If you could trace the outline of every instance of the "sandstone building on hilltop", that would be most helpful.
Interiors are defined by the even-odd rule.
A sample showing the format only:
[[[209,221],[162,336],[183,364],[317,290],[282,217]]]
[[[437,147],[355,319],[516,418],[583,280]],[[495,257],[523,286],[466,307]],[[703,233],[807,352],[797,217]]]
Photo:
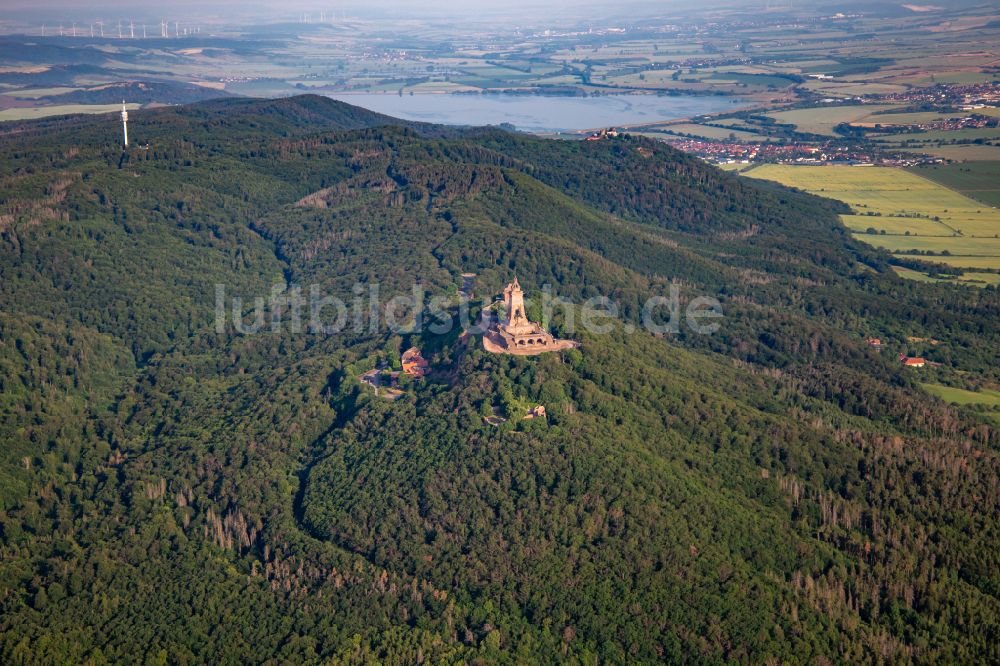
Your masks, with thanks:
[[[484,336],[484,349],[494,353],[505,353],[523,355],[531,355],[575,347],[576,343],[570,340],[560,340],[555,338],[538,324],[529,320],[526,315],[524,306],[523,293],[516,277],[514,281],[506,286],[504,292],[505,320],[491,326]]]

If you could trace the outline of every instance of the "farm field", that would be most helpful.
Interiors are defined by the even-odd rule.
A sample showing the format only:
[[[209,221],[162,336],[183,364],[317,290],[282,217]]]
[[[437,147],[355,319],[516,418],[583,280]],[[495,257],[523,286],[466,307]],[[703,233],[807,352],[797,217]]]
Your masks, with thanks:
[[[759,122],[755,120],[752,121],[739,118],[724,118],[715,122],[738,129],[743,129],[749,131],[757,131],[761,126]]]
[[[910,125],[945,120],[954,117],[968,115],[964,113],[959,114],[953,113],[925,112],[912,112],[910,113],[875,113],[867,115],[852,123],[854,125],[861,127],[869,127],[877,124],[882,125]]]
[[[1000,233],[1000,211],[990,207],[909,171],[893,167],[864,167],[764,165],[746,172],[748,176],[773,180],[817,194],[845,202],[858,213],[871,213],[898,218],[914,216],[931,220],[936,219],[965,236],[990,237]],[[919,229],[926,228],[925,220],[916,221],[910,233],[920,233]]]
[[[972,281],[981,283],[984,286],[1000,285],[1000,273],[990,273],[965,271],[961,277],[963,281]]]
[[[924,153],[957,161],[993,161],[1000,160],[1000,147],[988,145],[945,145],[941,146],[922,147],[917,149],[908,149],[908,152]]]
[[[794,83],[792,80],[785,77],[768,74],[725,71],[717,71],[703,78],[703,80],[710,83],[725,84],[734,84],[763,87],[778,88],[788,87]]]
[[[1,92],[0,94],[20,99],[40,99],[44,97],[59,95],[80,90],[80,88],[74,87],[53,87],[49,88],[43,88],[25,89]]]
[[[924,218],[859,215],[842,215],[841,219],[848,228],[857,232],[866,232],[871,229],[888,234],[904,235],[908,233],[924,236],[951,236],[955,235],[955,230],[938,221]]]
[[[12,108],[0,110],[0,121],[33,119],[59,115],[78,114],[95,114],[115,112],[120,110],[121,104],[90,105],[86,104],[73,104],[42,107],[18,108]],[[133,110],[139,108],[139,104],[127,104],[126,109]]]
[[[834,136],[833,128],[842,123],[851,123],[867,116],[877,111],[898,108],[893,105],[853,105],[851,106],[837,106],[801,109],[773,112],[765,114],[780,123],[795,125],[798,131],[807,133]]]
[[[404,93],[439,93],[466,92],[475,91],[476,89],[471,87],[465,86],[455,82],[437,81],[431,81],[403,87]]]
[[[971,286],[985,287],[1000,284],[1000,273],[990,273],[970,271],[964,271],[961,275],[953,277],[933,277],[925,273],[904,267],[895,265],[891,268],[900,277],[920,282],[937,283],[960,283]]]
[[[920,252],[925,259],[963,269],[1000,270],[1000,211],[969,198],[936,182],[902,169],[886,167],[859,167],[764,165],[745,172],[747,176],[772,180],[847,203],[857,213],[876,213],[872,215],[857,214],[842,216],[845,225],[853,230],[856,239],[892,252],[901,258],[914,258],[912,251]],[[886,233],[865,233],[870,227]]]
[[[1000,257],[994,256],[963,256],[935,255],[924,258],[935,263],[945,264],[957,268],[972,270],[978,269],[987,270],[1000,270]],[[909,255],[900,253],[895,255],[899,258],[904,259],[913,259],[915,255]]]
[[[890,235],[854,233],[854,237],[862,241],[888,250],[894,253],[906,253],[910,251],[926,252],[936,254],[947,254],[953,257],[972,257],[976,258],[989,257],[995,258],[997,263],[1000,263],[1000,238],[984,238],[901,235]]]
[[[1000,391],[988,389],[982,389],[978,391],[972,391],[931,383],[922,383],[921,386],[930,393],[950,403],[961,405],[971,404],[991,406],[1000,406]]]
[[[581,83],[581,75],[567,75],[555,75],[553,76],[540,78],[535,81],[535,84],[540,85],[577,85]]]
[[[721,93],[736,93],[745,94],[770,90],[778,90],[794,84],[790,79],[760,74],[726,73],[717,73],[708,71],[693,75],[683,75],[677,79],[673,78],[678,70],[650,70],[639,73],[615,74],[616,69],[608,69],[606,74],[599,68],[595,68],[593,79],[603,85],[623,86],[634,89],[660,90],[665,89],[699,91],[715,91]]]
[[[682,123],[680,124],[667,124],[648,128],[679,134],[683,134],[717,140],[727,140],[733,137],[739,141],[764,141],[768,137],[744,130],[722,128],[690,123]]]
[[[934,181],[974,199],[991,206],[1000,207],[1000,161],[981,161],[959,164],[921,166],[910,169],[911,172]]]
[[[919,282],[936,283],[945,282],[946,280],[940,278],[932,277],[924,273],[911,269],[900,266],[892,266],[893,271],[899,276],[903,278]]]
[[[1000,140],[1000,128],[971,128],[962,130],[917,132],[898,134],[881,134],[869,135],[874,139],[882,143],[897,145],[905,141],[922,142],[945,142],[984,139],[989,140]]]
[[[833,97],[852,97],[862,95],[899,93],[906,90],[905,86],[880,83],[863,83],[839,81],[819,81],[811,80],[802,85],[803,88],[815,91],[819,94],[827,95]]]
[[[993,80],[993,76],[985,72],[959,72],[936,73],[933,78],[929,75],[902,77],[896,79],[897,82],[906,84],[931,85],[938,83],[944,83],[961,84],[963,85],[988,82]]]

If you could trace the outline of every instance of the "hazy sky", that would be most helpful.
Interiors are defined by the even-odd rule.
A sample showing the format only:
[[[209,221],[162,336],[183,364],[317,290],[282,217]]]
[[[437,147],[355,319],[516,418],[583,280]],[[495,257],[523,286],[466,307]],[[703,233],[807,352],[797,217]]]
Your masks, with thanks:
[[[456,13],[472,14],[485,12],[507,13],[512,9],[531,10],[533,14],[549,13],[556,16],[564,12],[578,13],[582,8],[599,6],[608,10],[630,6],[642,5],[651,10],[657,8],[676,9],[686,4],[702,7],[708,4],[722,4],[722,0],[699,2],[692,0],[628,0],[624,2],[608,0],[482,0],[295,0],[288,2],[279,2],[235,0],[95,0],[91,2],[76,0],[0,0],[0,11],[71,11],[75,13],[132,12],[176,14],[181,11],[196,11],[204,13],[213,13],[218,10],[232,12],[233,8],[260,13],[285,14],[304,11],[341,11],[345,9],[350,13],[382,11],[418,15],[426,11],[450,10]],[[730,0],[724,4],[762,4],[765,0]]]
[[[486,9],[501,10],[514,6],[535,8],[540,11],[562,11],[584,5],[604,5],[610,7],[621,6],[622,2],[600,1],[591,2],[575,0],[547,0],[543,3],[536,0],[424,0],[417,1],[397,0],[305,0],[286,2],[231,0],[98,0],[91,2],[76,0],[0,0],[0,10],[20,9],[42,10],[49,9],[89,11],[108,9],[125,10],[129,8],[148,9],[156,8],[169,13],[173,8],[202,9],[210,11],[216,8],[224,8],[230,10],[235,7],[257,11],[285,12],[330,10],[342,7],[358,9],[364,8],[394,10],[404,10],[416,14],[426,8],[449,8],[458,12],[474,12]],[[643,3],[636,1],[628,4],[645,4],[651,6],[679,6],[691,0],[649,0]]]
[[[0,22],[47,20],[150,19],[230,21],[237,24],[295,20],[306,12],[316,21],[320,14],[369,18],[429,18],[437,20],[455,18],[457,23],[470,22],[480,24],[492,17],[504,17],[506,26],[521,17],[527,22],[551,21],[553,25],[572,24],[589,20],[627,22],[628,17],[695,14],[720,7],[738,7],[753,12],[779,0],[405,0],[36,0],[0,0]],[[907,0],[780,0],[796,8],[829,11],[839,11],[868,6],[902,4]],[[964,0],[934,1],[941,6],[965,4]]]
[[[357,7],[390,8],[394,9],[405,8],[418,13],[425,6],[449,6],[456,10],[466,9],[473,11],[485,8],[500,8],[514,4],[542,9],[548,7],[555,9],[579,6],[581,2],[570,0],[547,0],[543,3],[536,0],[465,0],[458,1],[438,0],[422,0],[417,2],[404,0],[373,0],[369,1],[349,0],[303,0],[290,2],[242,0],[170,0],[163,2],[156,0],[98,0],[91,2],[76,0],[41,0],[34,2],[27,0],[0,0],[0,9],[17,9],[74,8],[82,10],[102,8],[151,7],[168,8],[182,6],[204,8],[223,7],[227,8],[238,7],[284,11],[332,8],[344,5]],[[682,5],[685,0],[651,0],[645,4],[656,5]],[[621,3],[603,2],[610,7]]]

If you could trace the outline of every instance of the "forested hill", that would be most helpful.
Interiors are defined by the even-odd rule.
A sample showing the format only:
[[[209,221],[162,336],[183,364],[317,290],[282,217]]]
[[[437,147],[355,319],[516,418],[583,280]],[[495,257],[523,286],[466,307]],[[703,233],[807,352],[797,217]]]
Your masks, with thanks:
[[[399,120],[374,112],[320,96],[306,95],[297,97],[272,100],[237,97],[224,97],[195,104],[146,109],[130,114],[130,135],[135,146],[158,140],[168,142],[184,140],[205,144],[213,144],[215,139],[235,149],[240,137],[265,140],[321,131],[346,130],[388,125],[423,127],[429,132],[446,131],[445,128]],[[66,149],[73,146],[114,147],[121,128],[117,113],[99,116],[83,115],[60,116],[32,121],[12,121],[0,123],[0,137],[20,137],[22,142],[27,138],[44,137],[44,145]]]
[[[489,128],[458,129],[398,121],[323,98],[308,96],[274,101],[229,99],[130,114],[131,147],[122,151],[115,117],[73,117],[0,125],[0,559],[0,663],[721,663],[988,662],[1000,660],[1000,471],[995,414],[948,406],[920,389],[921,376],[898,366],[896,354],[919,351],[939,365],[926,370],[996,382],[1000,291],[900,281],[882,252],[855,242],[839,223],[837,203],[732,176],[650,140],[628,136],[594,142],[550,141]],[[249,325],[255,298],[316,290],[349,303],[376,284],[384,301],[422,284],[429,318],[432,297],[454,309],[463,273],[475,273],[475,296],[491,299],[515,274],[526,289],[533,319],[543,285],[574,305],[556,311],[549,326],[581,347],[536,357],[495,356],[458,331],[352,328],[333,334],[265,325],[257,333],[215,330],[217,284]],[[653,333],[644,328],[643,303],[675,288],[684,304],[699,296],[718,298],[724,314],[715,333]],[[420,346],[433,371],[422,380],[403,378],[395,401],[359,380],[370,369],[399,368],[401,351]],[[620,312],[606,333],[569,327],[585,298],[605,296]],[[522,419],[535,405],[545,405],[547,419]]]

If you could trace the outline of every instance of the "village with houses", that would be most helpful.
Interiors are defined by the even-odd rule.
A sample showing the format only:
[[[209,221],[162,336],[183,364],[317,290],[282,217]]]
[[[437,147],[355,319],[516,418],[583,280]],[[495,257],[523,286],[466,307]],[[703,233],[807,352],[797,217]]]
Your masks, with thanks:
[[[900,92],[874,93],[845,98],[810,98],[770,109],[746,109],[645,125],[632,125],[625,128],[610,127],[586,134],[585,141],[598,141],[615,138],[630,133],[649,137],[718,165],[733,166],[762,164],[884,166],[903,167],[942,164],[960,160],[954,146],[996,146],[1000,135],[1000,82],[970,84],[942,84]],[[810,77],[827,82],[829,76],[817,74]]]

